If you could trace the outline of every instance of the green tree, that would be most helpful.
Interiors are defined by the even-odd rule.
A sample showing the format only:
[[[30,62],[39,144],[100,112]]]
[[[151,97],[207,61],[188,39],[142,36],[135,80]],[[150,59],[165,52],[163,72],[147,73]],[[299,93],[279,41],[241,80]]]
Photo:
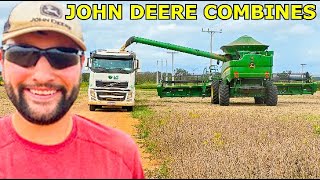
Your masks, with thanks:
[[[182,76],[191,75],[187,70],[180,68],[176,68],[175,71],[175,76]]]
[[[140,72],[136,74],[136,84],[143,84],[148,83],[146,84],[150,83],[148,84],[156,83],[156,72]]]
[[[82,73],[82,82],[89,82],[89,78],[90,74],[88,73]]]

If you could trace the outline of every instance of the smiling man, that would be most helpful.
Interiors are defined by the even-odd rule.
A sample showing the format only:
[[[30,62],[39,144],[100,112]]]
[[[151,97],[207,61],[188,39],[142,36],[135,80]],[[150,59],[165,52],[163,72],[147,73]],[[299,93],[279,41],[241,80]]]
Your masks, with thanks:
[[[17,111],[13,114],[0,119],[0,178],[144,178],[143,172],[137,146],[129,136],[117,130],[100,125],[83,117],[71,114],[70,109],[77,97],[81,78],[81,70],[85,59],[84,54],[86,47],[83,40],[80,23],[76,20],[65,20],[65,6],[54,2],[21,2],[11,12],[4,28],[0,63],[3,70],[2,74],[6,91]]]

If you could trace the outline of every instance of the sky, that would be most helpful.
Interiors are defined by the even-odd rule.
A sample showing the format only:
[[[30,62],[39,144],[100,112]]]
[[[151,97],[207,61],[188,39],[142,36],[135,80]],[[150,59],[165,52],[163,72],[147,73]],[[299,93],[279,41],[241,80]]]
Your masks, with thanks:
[[[163,2],[159,1],[127,1],[123,2],[119,1],[65,1],[61,3],[67,4],[71,3],[77,5],[86,3],[92,6],[92,4],[123,4],[123,20],[82,20],[81,23],[87,48],[86,56],[91,51],[98,49],[118,49],[132,36],[136,36],[169,43],[180,45],[210,52],[210,34],[206,32],[202,32],[202,28],[218,31],[222,29],[222,33],[215,33],[213,36],[213,53],[224,54],[220,49],[220,47],[229,43],[244,35],[248,35],[260,42],[269,46],[269,50],[274,51],[274,59],[273,72],[282,72],[284,71],[301,72],[302,68],[301,64],[305,64],[302,71],[307,71],[316,76],[320,76],[320,30],[320,17],[319,12],[320,6],[320,2],[312,2],[317,5],[316,11],[318,16],[313,20],[245,20],[241,18],[238,20],[208,20],[203,17],[203,8],[208,4],[252,4],[312,4],[309,2],[285,1],[287,2],[275,1],[268,2],[248,1],[244,2],[226,1],[222,2],[216,1],[167,1]],[[134,21],[129,18],[130,13],[129,8],[129,4],[197,4],[197,20],[147,20],[143,19]],[[154,72],[158,70],[171,72],[172,66],[172,55],[166,52],[170,50],[139,44],[133,44],[126,49],[135,52],[140,62],[141,72],[145,72],[149,71]],[[210,65],[210,59],[187,54],[179,52],[174,55],[174,68],[182,68],[191,73],[200,74]],[[0,1],[0,33],[2,34],[4,24],[10,11],[19,2]],[[164,61],[162,69],[160,61]],[[217,61],[213,60],[214,65]],[[157,60],[159,64],[157,67]]]

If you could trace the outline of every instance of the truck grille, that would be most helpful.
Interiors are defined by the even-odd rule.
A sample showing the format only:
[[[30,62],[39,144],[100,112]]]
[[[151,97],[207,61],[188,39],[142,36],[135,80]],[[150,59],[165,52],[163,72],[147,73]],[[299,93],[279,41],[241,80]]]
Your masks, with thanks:
[[[97,94],[98,100],[105,101],[124,101],[126,96],[126,92],[97,92]]]
[[[99,87],[105,87],[120,88],[128,88],[128,82],[110,82],[96,81],[96,86]]]

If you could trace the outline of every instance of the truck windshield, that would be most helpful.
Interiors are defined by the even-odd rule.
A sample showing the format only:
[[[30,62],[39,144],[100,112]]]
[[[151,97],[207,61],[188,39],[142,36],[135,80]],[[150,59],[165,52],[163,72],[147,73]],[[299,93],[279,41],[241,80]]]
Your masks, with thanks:
[[[95,72],[99,72],[120,73],[129,73],[133,72],[133,60],[127,59],[118,59],[94,58],[92,61],[92,67],[91,69]]]

